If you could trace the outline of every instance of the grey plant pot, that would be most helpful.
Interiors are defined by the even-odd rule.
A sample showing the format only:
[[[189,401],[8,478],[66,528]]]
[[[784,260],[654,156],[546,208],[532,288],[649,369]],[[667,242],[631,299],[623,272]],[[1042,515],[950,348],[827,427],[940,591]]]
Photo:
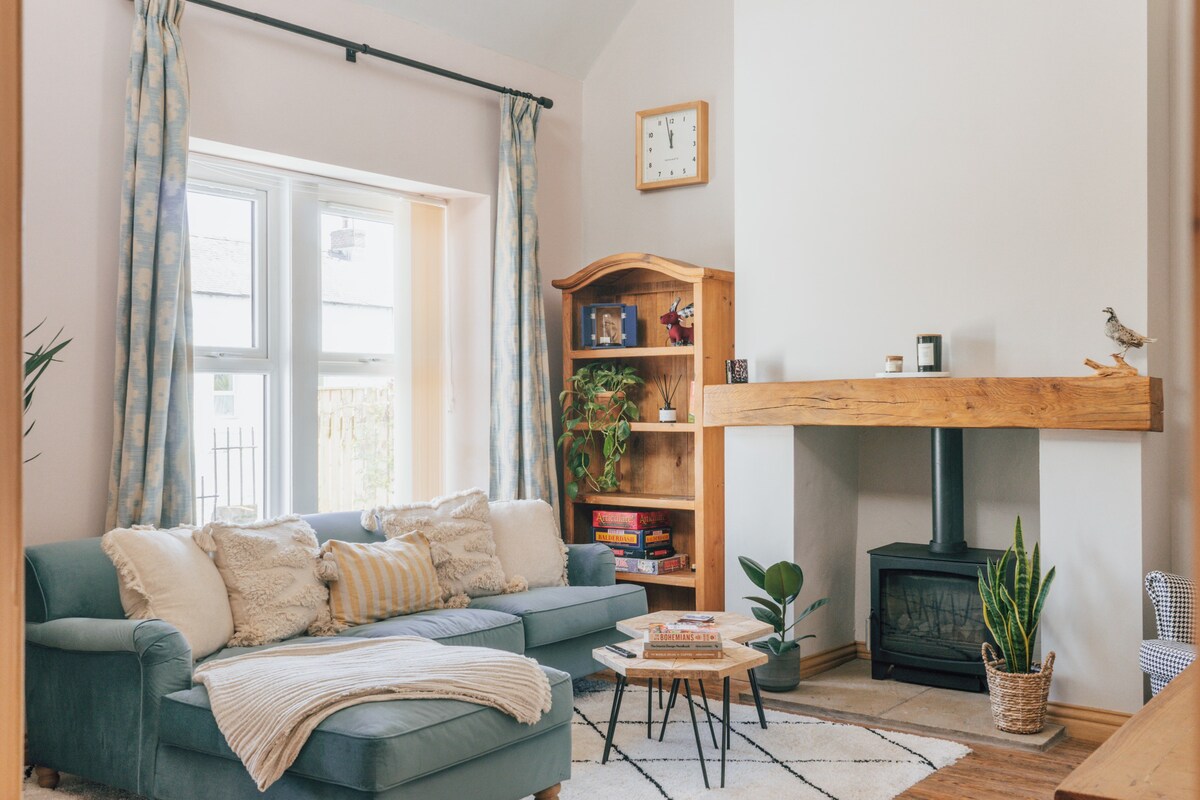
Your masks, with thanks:
[[[767,664],[753,669],[760,690],[774,692],[784,692],[795,688],[800,683],[800,647],[794,648],[778,656],[771,651],[766,642],[755,642],[750,645],[755,649],[765,653],[768,657]]]

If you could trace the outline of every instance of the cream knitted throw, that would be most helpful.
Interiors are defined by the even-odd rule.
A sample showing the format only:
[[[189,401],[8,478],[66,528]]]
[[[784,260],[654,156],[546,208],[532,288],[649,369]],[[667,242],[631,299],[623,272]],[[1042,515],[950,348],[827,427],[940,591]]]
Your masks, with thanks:
[[[335,712],[353,704],[401,699],[453,699],[493,707],[525,724],[535,724],[552,706],[549,680],[534,660],[507,652],[477,647],[447,646],[420,637],[399,636],[374,639],[346,639],[282,646],[203,664],[194,671],[194,681],[206,686],[216,722],[232,750],[237,754],[262,792],[290,767],[316,725]]]

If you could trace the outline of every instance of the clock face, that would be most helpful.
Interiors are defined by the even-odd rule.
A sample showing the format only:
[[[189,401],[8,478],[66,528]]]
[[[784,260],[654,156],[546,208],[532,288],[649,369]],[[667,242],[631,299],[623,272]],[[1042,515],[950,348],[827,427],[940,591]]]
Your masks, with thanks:
[[[638,115],[639,125],[637,188],[648,189],[707,182],[707,105],[702,101],[642,112]]]
[[[696,109],[689,108],[678,111],[661,114],[643,119],[643,181],[649,183],[697,176],[698,172],[698,122]]]

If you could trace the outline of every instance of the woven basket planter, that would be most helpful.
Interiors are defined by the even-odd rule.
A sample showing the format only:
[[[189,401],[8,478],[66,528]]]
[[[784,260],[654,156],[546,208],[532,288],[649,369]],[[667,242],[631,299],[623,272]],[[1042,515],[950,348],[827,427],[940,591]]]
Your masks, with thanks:
[[[982,652],[991,700],[991,707],[994,724],[1002,731],[1020,734],[1032,734],[1042,730],[1045,723],[1048,695],[1051,682],[1055,653],[1051,651],[1042,664],[1032,664],[1033,671],[1029,673],[1009,673],[1002,670],[1004,663],[997,655],[989,643],[982,644]]]

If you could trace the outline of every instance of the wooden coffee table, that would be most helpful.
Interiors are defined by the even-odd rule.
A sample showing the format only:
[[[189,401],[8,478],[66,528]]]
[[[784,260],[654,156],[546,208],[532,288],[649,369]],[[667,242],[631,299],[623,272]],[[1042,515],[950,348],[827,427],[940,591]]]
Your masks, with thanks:
[[[643,640],[637,639],[617,645],[635,653],[634,658],[627,658],[605,648],[596,648],[593,652],[594,659],[614,671],[618,677],[610,714],[602,762],[606,763],[610,752],[625,687],[630,680],[645,679],[648,687],[647,736],[651,736],[650,708],[653,694],[649,689],[655,680],[672,680],[671,699],[665,712],[659,739],[663,739],[670,710],[681,682],[685,693],[705,785],[709,787],[706,764],[690,688],[690,681],[722,680],[723,688],[720,750],[721,754],[721,788],[725,787],[726,752],[730,744],[730,676],[736,673],[747,672],[768,662],[766,654],[734,642],[725,642],[721,658],[700,659],[696,658],[656,659],[642,658]],[[712,734],[712,723],[710,714],[709,725]]]
[[[651,624],[667,624],[677,622],[680,616],[690,613],[700,613],[709,614],[714,617],[713,625],[717,628],[724,640],[744,644],[773,633],[773,626],[751,617],[732,612],[707,612],[673,611],[669,610],[656,612],[621,621],[616,624],[617,630],[629,636],[641,639]],[[753,670],[748,670],[749,681],[760,725],[764,730],[767,726],[759,688]]]

